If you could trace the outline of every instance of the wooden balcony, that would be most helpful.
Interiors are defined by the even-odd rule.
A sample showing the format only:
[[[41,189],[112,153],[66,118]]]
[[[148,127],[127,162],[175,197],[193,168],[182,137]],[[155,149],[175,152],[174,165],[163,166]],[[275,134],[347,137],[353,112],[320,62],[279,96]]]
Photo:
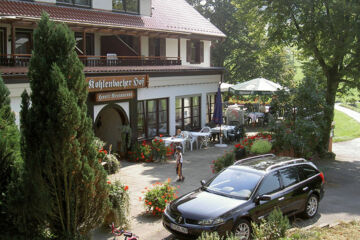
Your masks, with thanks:
[[[132,56],[92,56],[78,55],[79,58],[83,64],[87,67],[92,67],[109,66],[107,67],[116,66],[162,66],[181,65],[181,60],[177,57],[154,57]],[[8,54],[6,55],[0,55],[0,66],[21,67],[28,67],[31,58],[31,54]]]

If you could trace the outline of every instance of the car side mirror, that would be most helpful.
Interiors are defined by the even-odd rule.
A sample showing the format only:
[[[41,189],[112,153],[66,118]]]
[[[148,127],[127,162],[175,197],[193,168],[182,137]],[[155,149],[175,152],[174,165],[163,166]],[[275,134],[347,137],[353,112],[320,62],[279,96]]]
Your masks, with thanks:
[[[271,196],[269,195],[260,195],[262,196],[258,196],[255,198],[255,202],[258,203],[261,201],[267,201],[271,200]]]
[[[206,184],[205,180],[201,180],[200,182],[202,187],[203,186]]]

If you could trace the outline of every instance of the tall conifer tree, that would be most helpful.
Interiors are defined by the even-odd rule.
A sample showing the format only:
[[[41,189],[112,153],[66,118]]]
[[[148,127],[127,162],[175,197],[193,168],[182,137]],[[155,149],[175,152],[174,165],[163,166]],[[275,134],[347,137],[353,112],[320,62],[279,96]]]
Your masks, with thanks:
[[[17,183],[19,183],[21,177],[23,164],[20,153],[20,146],[19,142],[20,138],[18,129],[15,123],[15,115],[11,110],[9,97],[10,93],[8,89],[5,85],[0,74],[0,230],[1,228],[0,238],[5,235],[15,231],[14,216],[10,203],[14,198],[12,190],[17,187]]]
[[[28,214],[35,219],[48,223],[51,230],[61,239],[75,239],[81,235],[85,235],[102,221],[104,213],[108,205],[108,188],[106,182],[106,173],[96,158],[97,154],[93,141],[92,121],[87,115],[87,93],[82,64],[76,55],[74,35],[65,24],[56,24],[49,20],[49,16],[44,13],[34,34],[34,48],[30,64],[28,76],[30,80],[31,96],[24,94],[22,108],[23,155],[25,163],[25,176],[28,206]]]

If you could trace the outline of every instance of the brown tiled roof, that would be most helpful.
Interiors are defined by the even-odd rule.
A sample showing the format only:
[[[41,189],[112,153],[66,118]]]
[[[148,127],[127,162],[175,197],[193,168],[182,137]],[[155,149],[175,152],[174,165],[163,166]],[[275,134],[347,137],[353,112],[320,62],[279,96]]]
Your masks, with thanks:
[[[200,14],[184,0],[152,0],[152,17],[144,16],[134,15],[105,11],[71,7],[42,3],[4,0],[0,0],[0,16],[11,16],[40,19],[42,11],[46,11],[52,19],[69,23],[91,24],[91,25],[138,29],[155,31],[171,32],[189,34],[197,34],[218,37],[225,37],[224,34]]]
[[[147,73],[156,72],[185,72],[214,71],[223,71],[224,69],[220,67],[198,67],[194,66],[174,65],[169,66],[123,66],[101,67],[84,67],[84,74],[99,73],[130,73],[149,72]],[[22,76],[27,75],[28,69],[27,67],[6,67],[0,66],[0,74],[4,76]]]

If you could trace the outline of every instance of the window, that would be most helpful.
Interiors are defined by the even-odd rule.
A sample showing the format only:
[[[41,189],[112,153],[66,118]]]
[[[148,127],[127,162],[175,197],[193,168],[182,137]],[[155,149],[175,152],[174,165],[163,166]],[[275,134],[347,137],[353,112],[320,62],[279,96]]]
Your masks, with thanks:
[[[204,42],[203,42],[199,40],[187,40],[187,59],[186,61],[191,63],[194,64],[198,64],[204,62]]]
[[[6,54],[6,28],[0,28],[0,54]]]
[[[187,130],[193,130],[200,129],[201,124],[200,119],[201,108],[200,110],[201,97],[199,96],[194,96],[196,97],[192,97],[178,98],[176,100],[176,128],[189,131]]]
[[[280,170],[280,174],[283,182],[284,187],[287,187],[292,185],[298,182],[298,174],[296,170],[296,168],[292,167],[290,168],[288,168]]]
[[[122,12],[131,13],[139,13],[139,0],[112,0],[112,2],[113,10]]]
[[[208,183],[207,188],[213,191],[218,192],[221,194],[248,199],[252,193],[257,184],[261,178],[260,174],[249,172],[239,169],[227,168]]]
[[[138,138],[151,138],[155,136],[163,135],[167,135],[169,131],[168,130],[168,99],[153,99],[155,100],[139,101],[138,104],[138,125],[137,123]]]
[[[209,123],[212,119],[212,117],[214,112],[215,100],[215,96],[217,95],[213,94],[209,94],[208,96],[207,94],[207,122]]]
[[[305,180],[319,173],[319,171],[312,167],[308,165],[302,165],[298,167],[300,168],[299,169],[302,174],[300,174],[301,181]]]
[[[258,194],[259,196],[267,194],[271,194],[275,192],[280,189],[280,183],[277,171],[273,173],[271,173],[263,179],[262,183],[259,189]]]
[[[15,49],[15,53],[18,54],[31,54],[32,48],[32,30],[28,30],[24,29],[25,30],[17,29],[16,28],[16,32]]]
[[[91,0],[58,0],[55,2],[63,4],[67,4],[77,6],[91,7],[91,2],[92,4]]]
[[[88,33],[86,33],[86,50],[84,53],[83,46],[83,33],[79,32],[77,32],[75,33],[76,47],[76,52],[80,55],[94,55],[95,50],[94,49],[94,34]]]
[[[158,57],[162,56],[166,56],[166,39],[164,38],[149,38],[149,56],[156,56]]]

